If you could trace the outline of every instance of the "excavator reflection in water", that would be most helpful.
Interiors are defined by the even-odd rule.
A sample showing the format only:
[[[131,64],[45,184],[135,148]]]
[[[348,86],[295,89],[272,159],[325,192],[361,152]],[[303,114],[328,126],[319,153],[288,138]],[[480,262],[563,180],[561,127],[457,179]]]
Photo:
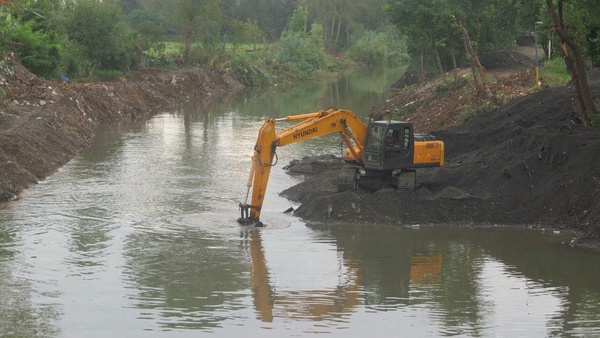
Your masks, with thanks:
[[[261,237],[261,231],[254,229],[243,234],[246,239],[242,242],[245,250],[251,258],[250,271],[250,278],[254,305],[258,320],[271,323],[275,317],[280,317],[301,320],[307,320],[320,321],[328,319],[343,320],[351,313],[353,309],[363,305],[369,305],[367,298],[372,298],[367,294],[378,288],[366,284],[363,280],[363,274],[361,270],[361,263],[347,250],[342,251],[342,263],[345,270],[344,277],[335,288],[322,290],[283,291],[275,289],[271,281]],[[439,284],[442,265],[442,257],[440,252],[436,251],[433,255],[419,254],[410,257],[410,271],[408,275],[404,273],[402,277],[411,279],[406,283],[402,283],[407,289],[409,285],[418,285]],[[408,289],[401,291],[406,294],[405,299],[408,299]]]

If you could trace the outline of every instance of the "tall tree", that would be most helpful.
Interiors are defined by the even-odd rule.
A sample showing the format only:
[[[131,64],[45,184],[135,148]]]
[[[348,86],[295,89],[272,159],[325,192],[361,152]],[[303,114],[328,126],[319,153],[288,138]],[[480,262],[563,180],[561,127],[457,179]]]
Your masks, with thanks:
[[[190,63],[190,55],[192,44],[196,38],[200,39],[206,45],[211,46],[216,44],[220,40],[221,14],[219,4],[219,0],[178,0],[174,2],[175,9],[171,17],[184,37],[184,44],[183,61],[186,65]]]
[[[576,40],[577,31],[572,31],[572,26],[568,24],[565,11],[565,4],[562,0],[558,0],[555,6],[554,0],[546,0],[548,11],[554,25],[553,29],[559,35],[562,42],[562,50],[567,68],[576,91],[577,100],[579,107],[579,112],[582,122],[587,125],[590,123],[590,115],[599,113],[596,108],[588,85],[583,52],[580,45]],[[575,7],[570,7],[571,10],[575,10]]]
[[[81,48],[86,58],[93,64],[92,68],[97,67],[104,69],[126,69],[133,64],[135,57],[128,26],[125,24],[122,9],[116,0],[71,0],[65,2],[67,6],[65,27],[69,38],[77,43]]]
[[[517,5],[526,0],[453,0],[387,0],[385,7],[386,12],[392,21],[407,38],[409,50],[415,56],[427,51],[436,66],[441,72],[451,61],[453,67],[456,63],[456,56],[462,43],[459,22],[468,31],[475,51],[483,52],[510,47],[519,32],[520,26],[518,20],[523,17]]]

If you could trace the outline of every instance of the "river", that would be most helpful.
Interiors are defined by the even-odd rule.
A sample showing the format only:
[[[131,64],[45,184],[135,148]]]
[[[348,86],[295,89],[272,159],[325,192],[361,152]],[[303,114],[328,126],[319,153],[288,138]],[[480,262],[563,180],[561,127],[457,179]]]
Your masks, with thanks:
[[[227,98],[209,104],[193,102],[176,111],[163,112],[146,121],[107,127],[99,132],[93,144],[56,173],[24,192],[19,200],[0,208],[0,337],[14,337],[291,337],[319,336],[350,337],[437,337],[441,336],[484,337],[600,336],[600,255],[565,245],[571,238],[565,232],[484,228],[414,225],[410,227],[311,225],[281,211],[296,205],[276,194],[300,180],[284,172],[283,165],[304,156],[338,152],[340,142],[333,136],[279,148],[279,164],[273,169],[261,219],[268,225],[264,228],[248,228],[237,224],[238,204],[244,197],[254,142],[263,119],[309,112],[332,106],[354,110],[359,116],[366,116],[370,108],[390,95],[385,87],[399,77],[401,69],[349,75],[338,81],[324,81],[291,89],[270,89]]]

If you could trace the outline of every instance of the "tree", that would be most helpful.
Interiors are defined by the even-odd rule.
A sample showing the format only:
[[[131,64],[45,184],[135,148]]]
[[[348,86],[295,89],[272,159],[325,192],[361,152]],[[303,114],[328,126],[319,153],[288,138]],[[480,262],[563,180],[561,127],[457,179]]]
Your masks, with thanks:
[[[264,38],[264,34],[258,27],[255,23],[249,22],[243,22],[236,19],[230,19],[227,25],[227,35],[229,36],[228,41],[231,41],[236,47],[241,44],[254,44],[253,50],[256,50],[256,43]]]
[[[304,7],[300,6],[294,10],[291,18],[288,24],[287,31],[291,32],[300,33],[306,33],[308,29],[307,25],[308,17],[308,11]]]
[[[53,28],[53,20],[55,13],[53,6],[57,0],[40,3],[30,1],[24,1],[17,4],[10,3],[10,7],[0,7],[0,49],[8,49],[13,51],[28,70],[38,75],[49,77],[53,76],[60,63],[59,42],[61,37]]]
[[[590,115],[599,113],[596,108],[588,85],[583,52],[580,45],[576,40],[575,36],[578,32],[572,31],[572,27],[566,21],[565,5],[562,0],[558,0],[556,6],[553,0],[546,0],[548,11],[554,25],[553,29],[559,35],[562,42],[562,51],[567,69],[572,79],[572,82],[575,88],[579,110],[579,114],[582,121],[585,125],[590,125]],[[571,10],[575,10],[575,7],[570,7]]]
[[[76,42],[84,55],[92,64],[92,68],[125,70],[134,64],[136,57],[128,27],[124,21],[124,15],[118,2],[109,0],[72,0],[68,3],[67,18],[65,24],[65,28],[70,39]]]
[[[485,52],[511,47],[522,26],[519,21],[525,16],[521,14],[526,8],[519,5],[523,0],[388,0],[385,6],[385,10],[391,20],[407,38],[409,50],[415,56],[425,51],[432,56],[439,71],[448,68],[448,64],[452,61],[452,66],[456,65],[457,52],[462,45],[461,34],[458,23],[462,23],[465,29],[470,33],[474,49],[479,52]]]
[[[385,8],[392,21],[397,27],[401,33],[407,37],[407,40],[413,52],[419,53],[421,76],[421,80],[424,80],[425,74],[424,56],[425,52],[431,53],[435,59],[435,64],[441,74],[445,74],[438,49],[440,44],[446,37],[447,32],[452,28],[450,19],[452,18],[440,7],[438,3],[432,0],[390,0]]]
[[[183,60],[184,64],[190,64],[190,55],[192,44],[198,36],[206,47],[211,47],[217,44],[220,40],[221,18],[221,14],[218,0],[178,0],[174,2],[175,9],[171,18],[184,37],[184,45]]]

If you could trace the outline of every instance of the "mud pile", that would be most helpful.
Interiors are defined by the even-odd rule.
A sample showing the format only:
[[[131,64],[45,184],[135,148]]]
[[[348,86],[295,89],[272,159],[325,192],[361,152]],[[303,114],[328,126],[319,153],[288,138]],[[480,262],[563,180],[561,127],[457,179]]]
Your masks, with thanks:
[[[348,223],[389,224],[411,225],[421,223],[452,223],[482,225],[518,225],[536,227],[568,228],[580,231],[583,235],[579,242],[600,238],[600,130],[582,127],[575,113],[574,92],[568,87],[542,89],[516,99],[502,108],[479,114],[456,126],[432,133],[445,142],[446,164],[443,168],[422,169],[417,172],[417,185],[415,191],[402,191],[387,189],[370,192],[362,189],[352,192],[336,193],[337,175],[341,160],[331,163],[327,169],[323,165],[303,182],[283,192],[285,196],[302,204],[294,213],[310,221],[339,221]],[[600,98],[600,77],[597,71],[592,73],[590,83],[594,98]],[[392,97],[385,105],[402,105],[400,99]],[[306,159],[301,162],[324,162],[318,159]]]

